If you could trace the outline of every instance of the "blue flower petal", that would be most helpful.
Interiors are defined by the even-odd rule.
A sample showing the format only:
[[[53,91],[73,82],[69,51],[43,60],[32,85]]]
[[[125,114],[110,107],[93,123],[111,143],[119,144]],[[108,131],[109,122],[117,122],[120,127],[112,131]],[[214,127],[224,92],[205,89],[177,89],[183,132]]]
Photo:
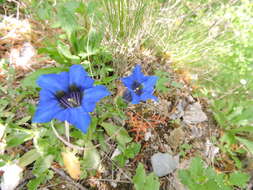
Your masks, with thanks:
[[[63,110],[55,115],[54,119],[57,119],[61,121],[69,121],[70,119],[70,115],[71,109],[74,109],[72,108],[67,108]]]
[[[135,80],[134,76],[132,75],[130,75],[130,76],[122,78],[121,80],[126,87],[131,89],[132,85]]]
[[[91,88],[93,86],[94,80],[88,76],[87,72],[84,69],[81,65],[74,65],[70,67],[69,76],[69,85],[73,85],[73,84],[77,86],[78,87],[82,88],[82,90],[84,89]]]
[[[141,70],[141,66],[140,65],[136,65],[133,71],[133,74],[132,74],[135,80],[139,82],[140,83],[141,83],[146,80],[147,80],[147,76],[144,76],[144,75]]]
[[[134,92],[131,90],[130,90],[132,97],[132,101],[131,102],[132,104],[136,104],[140,103],[141,99],[140,96],[139,96]]]
[[[151,93],[153,92],[149,93],[151,92],[144,92],[140,97],[141,100],[144,101],[148,100],[149,99],[153,99],[154,101],[158,101],[158,98]]]
[[[106,88],[106,87],[102,85],[98,85],[98,86],[84,90],[84,94],[82,100],[82,105],[83,109],[87,112],[93,112],[96,106],[96,103],[106,96],[110,95],[110,93]]]
[[[67,121],[71,124],[75,126],[75,127],[79,129],[84,133],[86,133],[88,130],[89,124],[90,126],[91,119],[90,115],[86,112],[84,111],[82,107],[77,107],[75,108],[70,108],[66,109],[63,111],[59,113],[55,116],[55,118],[61,121]]]
[[[152,92],[155,85],[158,79],[158,77],[154,76],[148,76],[147,80],[142,83],[144,87],[142,88],[146,91],[148,91]]]
[[[39,103],[40,102],[45,102],[50,101],[53,100],[51,101],[57,100],[55,96],[51,91],[47,90],[41,89],[39,97],[40,97]]]
[[[52,99],[48,101],[44,100],[40,100],[40,101],[34,116],[32,120],[33,123],[44,123],[48,122],[53,119],[55,115],[63,110],[62,106],[61,108],[57,100],[53,99]]]
[[[43,89],[49,90],[50,92],[54,93],[58,91],[67,91],[68,88],[69,74],[68,72],[62,72],[58,74],[45,74],[40,76],[37,81],[37,84]]]

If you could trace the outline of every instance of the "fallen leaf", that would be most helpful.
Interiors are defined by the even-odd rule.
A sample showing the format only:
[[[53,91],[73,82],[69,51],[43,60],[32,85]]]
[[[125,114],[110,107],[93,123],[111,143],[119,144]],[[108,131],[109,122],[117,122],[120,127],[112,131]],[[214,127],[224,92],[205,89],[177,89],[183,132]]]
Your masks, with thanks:
[[[80,163],[78,159],[73,152],[67,151],[66,152],[62,152],[62,154],[64,165],[65,166],[68,173],[72,178],[78,180],[80,177],[81,172],[80,169]]]

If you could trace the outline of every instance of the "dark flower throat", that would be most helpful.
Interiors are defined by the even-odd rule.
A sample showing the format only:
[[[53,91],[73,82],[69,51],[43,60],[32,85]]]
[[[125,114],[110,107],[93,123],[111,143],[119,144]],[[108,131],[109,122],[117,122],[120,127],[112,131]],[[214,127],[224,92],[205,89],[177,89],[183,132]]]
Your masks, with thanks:
[[[56,97],[61,106],[65,108],[72,108],[81,106],[83,94],[81,90],[75,85],[71,85],[68,90],[67,92],[61,91],[60,91],[56,93]]]
[[[143,87],[142,84],[137,81],[134,81],[131,87],[133,89],[131,90],[135,90],[133,91],[139,96],[142,94],[143,90],[142,91]]]
[[[134,81],[131,86],[131,89],[134,90],[134,91],[139,97],[143,92],[143,88],[142,84],[137,81]],[[130,91],[129,90],[125,90],[123,94],[123,99],[129,102],[131,102],[133,97],[132,96]]]

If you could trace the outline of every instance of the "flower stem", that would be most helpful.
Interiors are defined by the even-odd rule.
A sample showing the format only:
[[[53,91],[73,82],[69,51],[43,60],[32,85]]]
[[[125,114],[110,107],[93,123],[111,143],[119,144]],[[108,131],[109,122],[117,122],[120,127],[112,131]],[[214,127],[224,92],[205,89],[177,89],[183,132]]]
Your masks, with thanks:
[[[66,120],[65,123],[65,134],[68,142],[70,142],[69,129],[69,124]]]
[[[67,146],[73,149],[80,150],[80,151],[84,151],[85,149],[86,148],[74,145],[67,141],[61,136],[59,134],[55,128],[53,122],[51,122],[51,126],[53,130],[53,131],[58,139],[59,139]]]

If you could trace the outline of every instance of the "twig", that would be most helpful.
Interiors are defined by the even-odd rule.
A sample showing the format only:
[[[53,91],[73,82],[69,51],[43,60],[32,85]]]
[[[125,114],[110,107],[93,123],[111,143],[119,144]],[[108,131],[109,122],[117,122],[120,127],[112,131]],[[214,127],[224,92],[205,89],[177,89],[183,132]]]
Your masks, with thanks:
[[[132,180],[124,171],[124,170],[119,167],[107,154],[104,155],[111,161],[114,166],[116,166],[119,171],[123,174],[124,174],[127,179],[131,182],[132,182]],[[105,153],[105,152],[104,151],[104,153]]]
[[[102,145],[101,144],[97,144],[97,145],[86,148],[75,145],[67,141],[61,136],[59,134],[55,128],[53,124],[53,122],[51,122],[51,126],[53,130],[53,131],[58,139],[62,141],[65,145],[73,149],[79,150],[81,151],[85,151],[93,149],[98,147]],[[113,138],[117,135],[118,135],[118,134],[123,127],[120,127],[113,135],[108,138],[107,138],[105,142],[107,142]]]
[[[76,182],[72,179],[63,171],[62,170],[55,167],[51,166],[51,169],[62,177],[64,178],[71,183],[81,190],[89,190],[86,188],[82,185]]]
[[[133,184],[129,181],[117,180],[109,179],[88,179],[88,181],[102,181],[111,182],[122,183]]]
[[[58,139],[59,139],[67,146],[73,149],[75,149],[83,151],[86,149],[83,147],[79,147],[81,146],[74,145],[67,141],[62,137],[59,135],[52,122],[51,121],[51,126],[53,130],[53,131]]]
[[[70,142],[69,129],[69,124],[66,120],[65,123],[65,134],[68,142]]]

